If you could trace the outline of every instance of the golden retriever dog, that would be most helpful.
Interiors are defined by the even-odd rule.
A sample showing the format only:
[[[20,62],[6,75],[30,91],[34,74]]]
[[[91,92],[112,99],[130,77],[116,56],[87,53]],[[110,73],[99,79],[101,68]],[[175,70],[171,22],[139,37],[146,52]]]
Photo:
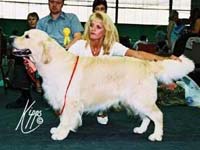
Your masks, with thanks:
[[[165,83],[169,83],[186,75],[194,69],[194,62],[183,56],[180,57],[181,61],[168,59],[161,61],[149,61],[128,57],[111,57],[107,56],[97,57],[79,57],[79,60],[73,53],[68,52],[53,39],[48,36],[45,32],[36,29],[32,29],[24,33],[24,35],[15,38],[13,44],[14,49],[12,53],[20,55],[28,55],[34,63],[40,75],[43,79],[42,86],[44,90],[44,95],[50,105],[57,111],[63,110],[62,114],[59,116],[60,122],[58,126],[50,129],[52,140],[62,140],[66,138],[70,131],[75,131],[77,127],[81,126],[82,122],[82,114],[85,112],[93,113],[100,110],[104,110],[120,102],[126,108],[134,112],[139,115],[142,121],[140,126],[133,129],[134,133],[142,134],[146,131],[151,120],[155,125],[153,133],[147,138],[152,141],[161,141],[163,136],[163,115],[159,108],[156,106],[158,80]],[[78,64],[74,70],[76,62]],[[72,75],[73,69],[74,71],[73,77]],[[69,83],[71,79],[71,85]]]

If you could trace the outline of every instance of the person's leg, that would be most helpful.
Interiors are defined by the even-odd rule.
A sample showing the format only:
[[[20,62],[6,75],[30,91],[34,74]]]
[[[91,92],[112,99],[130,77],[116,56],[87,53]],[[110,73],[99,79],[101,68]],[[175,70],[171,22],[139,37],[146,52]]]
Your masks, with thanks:
[[[31,104],[32,100],[31,94],[30,93],[30,89],[23,89],[22,91],[21,89],[21,94],[17,99],[16,101],[12,102],[7,104],[6,107],[6,108],[10,109],[8,108],[24,108],[25,107],[28,100],[29,100],[29,106]]]
[[[35,84],[36,92],[41,93],[42,93],[42,89],[40,80],[38,79],[37,78]]]
[[[42,81],[42,79],[39,75],[37,71],[33,73],[32,74],[32,75],[34,78],[35,79],[32,85],[32,88],[38,93],[43,93],[42,86],[41,87]]]
[[[25,107],[28,99],[29,101],[29,105],[32,100],[30,92],[30,83],[31,85],[30,79],[26,71],[25,67],[23,63],[23,59],[21,58],[15,58],[14,76],[14,77],[11,84],[13,88],[21,90],[20,91],[20,95],[17,99],[17,100],[6,105],[6,108],[20,108]]]

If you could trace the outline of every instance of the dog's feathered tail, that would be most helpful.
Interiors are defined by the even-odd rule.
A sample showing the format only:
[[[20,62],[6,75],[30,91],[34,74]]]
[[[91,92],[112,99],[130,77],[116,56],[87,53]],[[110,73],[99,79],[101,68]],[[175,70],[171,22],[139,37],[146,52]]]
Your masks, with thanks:
[[[183,77],[194,70],[195,66],[193,61],[182,55],[182,56],[179,57],[181,61],[169,59],[163,60],[165,61],[152,62],[152,67],[156,77],[159,81],[168,84],[166,83],[170,83],[174,80],[177,80]]]

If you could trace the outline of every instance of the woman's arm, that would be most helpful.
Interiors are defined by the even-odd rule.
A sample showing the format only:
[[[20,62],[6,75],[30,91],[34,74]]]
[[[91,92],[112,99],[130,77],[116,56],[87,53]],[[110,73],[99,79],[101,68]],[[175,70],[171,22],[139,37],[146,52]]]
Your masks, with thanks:
[[[166,59],[170,59],[179,60],[179,61],[181,60],[177,57],[173,55],[172,55],[169,57],[164,57],[149,53],[143,51],[139,51],[128,49],[125,54],[125,56],[134,57],[138,58],[143,59],[154,61],[162,60]]]

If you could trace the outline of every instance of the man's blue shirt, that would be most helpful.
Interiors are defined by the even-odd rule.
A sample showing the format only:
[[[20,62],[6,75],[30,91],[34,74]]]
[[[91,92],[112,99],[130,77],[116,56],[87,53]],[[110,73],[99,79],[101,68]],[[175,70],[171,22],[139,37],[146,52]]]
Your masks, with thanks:
[[[49,15],[43,18],[38,21],[37,26],[36,28],[44,31],[49,34],[49,36],[56,40],[61,46],[65,46],[63,45],[64,40],[63,29],[65,28],[69,28],[71,32],[70,37],[70,39],[73,39],[74,33],[81,32],[83,32],[83,28],[78,18],[75,14],[71,13],[66,13],[62,12],[60,16],[55,20],[54,21],[50,15]]]

